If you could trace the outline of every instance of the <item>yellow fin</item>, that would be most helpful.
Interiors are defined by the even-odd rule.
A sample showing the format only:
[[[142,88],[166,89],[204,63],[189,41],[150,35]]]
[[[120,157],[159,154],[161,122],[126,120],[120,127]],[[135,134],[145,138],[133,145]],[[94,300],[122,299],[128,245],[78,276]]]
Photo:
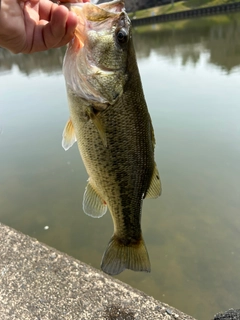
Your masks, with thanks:
[[[62,137],[62,146],[66,152],[76,141],[76,136],[75,134],[73,125],[71,119],[69,119],[64,129]]]
[[[101,264],[101,269],[106,273],[110,275],[116,275],[120,273],[126,269],[130,269],[134,271],[141,271],[150,272],[151,270],[150,262],[147,250],[144,242],[142,238],[138,243],[133,243],[128,245],[124,245],[122,241],[121,241],[115,236],[113,236],[110,241],[106,250],[103,256]]]
[[[103,216],[106,213],[107,209],[107,205],[105,201],[101,199],[99,195],[97,193],[93,188],[89,182],[88,181],[87,187],[86,187],[83,199],[83,209],[86,214],[94,218],[99,218]]]
[[[152,177],[150,184],[150,185],[144,198],[156,198],[160,196],[162,191],[161,182],[158,170],[156,164],[155,165]]]
[[[96,115],[94,112],[91,107],[87,111],[88,116],[89,116],[96,128],[99,134],[104,146],[107,147],[107,139],[105,130],[103,124],[99,115],[100,115],[100,113],[99,111]]]

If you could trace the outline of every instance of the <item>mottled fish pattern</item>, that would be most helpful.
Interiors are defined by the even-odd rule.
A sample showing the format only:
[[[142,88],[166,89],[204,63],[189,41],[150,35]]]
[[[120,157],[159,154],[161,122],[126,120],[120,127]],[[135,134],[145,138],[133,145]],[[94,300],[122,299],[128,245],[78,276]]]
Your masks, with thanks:
[[[62,143],[65,150],[69,149],[76,140],[89,177],[88,183],[83,198],[83,209],[85,213],[93,217],[102,217],[109,208],[112,217],[114,226],[114,233],[102,258],[101,269],[111,275],[119,274],[125,269],[150,272],[150,261],[142,235],[141,226],[141,211],[143,198],[157,198],[161,193],[161,184],[159,174],[154,159],[154,152],[155,142],[152,124],[145,100],[140,78],[132,39],[131,24],[124,8],[124,1],[115,1],[98,5],[88,3],[69,6],[78,15],[79,20],[74,39],[69,45],[65,57],[63,70],[65,78],[69,104],[70,118],[64,130]]]

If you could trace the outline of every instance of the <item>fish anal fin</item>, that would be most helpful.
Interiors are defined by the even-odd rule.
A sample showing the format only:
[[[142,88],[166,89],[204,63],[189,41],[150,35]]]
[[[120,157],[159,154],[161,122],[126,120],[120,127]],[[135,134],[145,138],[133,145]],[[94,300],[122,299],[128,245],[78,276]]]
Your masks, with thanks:
[[[146,194],[144,198],[156,198],[160,196],[162,191],[160,176],[157,168],[156,163],[155,165],[151,181],[148,189]]]
[[[87,113],[90,119],[91,119],[99,134],[104,146],[107,147],[107,139],[105,129],[101,119],[100,114],[102,112],[94,112],[93,108],[88,108]]]
[[[130,244],[126,246],[114,235],[113,235],[103,256],[101,264],[101,269],[106,273],[110,275],[116,275],[120,273],[126,269],[130,269],[134,271],[139,271],[150,272],[151,270],[150,262],[147,250],[143,239],[136,243]]]
[[[89,181],[88,183],[84,193],[83,200],[83,209],[86,214],[94,218],[99,218],[103,216],[106,212],[107,210],[107,206],[106,202],[102,199],[101,198],[91,185]]]
[[[71,119],[69,119],[64,129],[62,137],[62,146],[66,152],[76,141],[76,136],[75,134],[73,125]]]

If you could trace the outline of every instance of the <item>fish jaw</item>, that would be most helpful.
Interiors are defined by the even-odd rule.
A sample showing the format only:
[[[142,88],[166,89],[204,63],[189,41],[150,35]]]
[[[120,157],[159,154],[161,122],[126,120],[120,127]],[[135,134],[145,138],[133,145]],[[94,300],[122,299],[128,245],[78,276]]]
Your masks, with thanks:
[[[123,31],[129,39],[131,36],[130,21],[124,9],[124,5],[122,1],[114,1],[111,3],[106,3],[98,6],[90,3],[72,4],[69,9],[78,15],[78,24],[75,33],[75,37],[69,45],[65,57],[63,67],[63,71],[68,89],[78,96],[94,103],[107,104],[112,105],[123,92],[123,88],[127,80],[126,65],[128,48],[127,44],[119,45],[116,35]]]

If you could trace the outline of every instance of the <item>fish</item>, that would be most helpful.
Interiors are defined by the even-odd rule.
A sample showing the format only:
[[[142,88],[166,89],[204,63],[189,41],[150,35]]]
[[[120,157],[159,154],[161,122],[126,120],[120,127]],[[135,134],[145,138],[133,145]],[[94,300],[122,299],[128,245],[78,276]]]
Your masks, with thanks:
[[[125,10],[125,5],[123,1],[117,0],[97,5],[89,2],[70,5],[70,9],[78,15],[78,21],[74,38],[68,45],[63,64],[63,70],[66,86],[70,116],[63,132],[62,143],[63,149],[68,150],[76,141],[89,178],[83,197],[83,211],[88,215],[95,218],[102,217],[109,210],[113,221],[114,231],[101,261],[101,270],[110,275],[116,275],[127,269],[138,271],[150,272],[151,268],[148,252],[142,235],[141,224],[142,204],[144,198],[158,198],[161,193],[161,181],[154,157],[155,141],[154,132],[143,91],[133,43],[131,22]]]

